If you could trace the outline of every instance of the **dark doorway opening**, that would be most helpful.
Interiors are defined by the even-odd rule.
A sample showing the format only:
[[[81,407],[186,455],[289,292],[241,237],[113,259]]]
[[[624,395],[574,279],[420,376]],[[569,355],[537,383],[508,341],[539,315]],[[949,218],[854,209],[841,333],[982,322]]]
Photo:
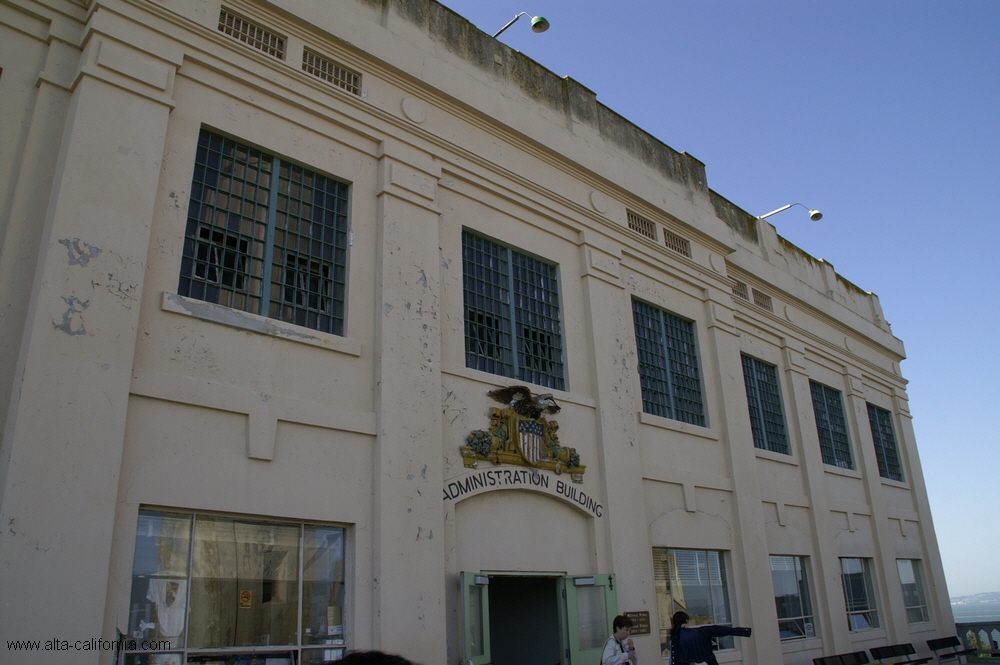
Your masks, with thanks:
[[[559,613],[556,578],[533,577],[491,576],[489,586],[490,641],[493,665],[558,665],[560,661]]]

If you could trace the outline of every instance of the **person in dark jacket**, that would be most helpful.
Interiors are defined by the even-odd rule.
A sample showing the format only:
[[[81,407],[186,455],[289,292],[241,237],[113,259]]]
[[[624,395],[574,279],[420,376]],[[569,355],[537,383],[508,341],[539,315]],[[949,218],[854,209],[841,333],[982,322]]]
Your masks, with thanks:
[[[712,649],[712,638],[723,636],[734,636],[749,637],[751,633],[751,628],[714,625],[705,625],[690,627],[686,625],[689,619],[688,614],[680,610],[674,614],[671,620],[670,650],[671,660],[671,665],[685,665],[704,662],[708,665],[718,665]]]

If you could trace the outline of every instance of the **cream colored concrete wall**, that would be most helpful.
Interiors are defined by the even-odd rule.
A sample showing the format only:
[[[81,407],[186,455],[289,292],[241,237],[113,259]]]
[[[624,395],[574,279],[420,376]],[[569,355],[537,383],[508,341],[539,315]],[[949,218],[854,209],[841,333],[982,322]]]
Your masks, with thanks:
[[[652,546],[726,550],[735,620],[756,629],[727,659],[748,663],[807,663],[819,655],[951,633],[951,614],[899,365],[904,350],[884,320],[879,302],[760,224],[755,241],[731,221],[750,217],[710,191],[700,161],[650,141],[576,83],[559,79],[431,2],[236,2],[226,5],[288,36],[285,62],[260,54],[217,32],[218,1],[96,2],[86,10],[72,2],[0,3],[1,148],[15,159],[0,166],[5,221],[0,249],[0,325],[5,343],[0,362],[4,423],[0,470],[0,586],[0,639],[27,639],[54,623],[69,637],[111,637],[126,625],[137,510],[151,506],[344,523],[349,532],[348,645],[396,650],[425,663],[456,663],[462,647],[458,573],[482,570],[614,573],[620,610],[651,610],[654,632],[636,639],[643,663],[659,658]],[[196,140],[202,126],[350,183],[351,230],[345,335],[328,335],[176,296]],[[554,492],[506,488],[442,500],[442,490],[469,477],[458,450],[470,431],[488,426],[491,388],[519,382],[465,368],[461,236],[463,227],[558,265],[566,389],[555,393],[560,442],[577,449],[588,469],[581,484],[568,483],[602,506],[599,515]],[[707,427],[643,414],[630,304],[635,297],[695,322]],[[819,637],[785,645],[777,640],[768,555],[809,556]],[[777,365],[792,455],[756,450],[749,427],[740,352]],[[843,391],[856,471],[822,465],[808,380]],[[838,556],[874,558],[883,628],[863,634],[847,632]],[[893,412],[905,481],[878,478],[865,402]],[[894,565],[900,557],[922,559],[933,622],[908,627]],[[362,96],[354,96],[303,73],[297,65],[306,44],[363,73]],[[692,241],[689,259],[627,229],[626,209]],[[733,278],[772,296],[770,313],[732,295]],[[70,662],[110,662],[109,654],[74,654]]]

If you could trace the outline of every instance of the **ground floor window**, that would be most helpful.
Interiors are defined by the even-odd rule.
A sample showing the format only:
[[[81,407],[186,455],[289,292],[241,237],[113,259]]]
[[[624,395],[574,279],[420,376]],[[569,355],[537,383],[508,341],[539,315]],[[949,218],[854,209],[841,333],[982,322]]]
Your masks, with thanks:
[[[232,664],[250,662],[251,656],[267,660],[268,665],[316,665],[338,661],[344,653],[344,528],[339,526],[173,511],[143,509],[139,512],[133,568],[127,641],[134,649],[127,653],[125,662],[130,665]]]
[[[661,650],[662,656],[669,653],[670,618],[676,611],[684,611],[690,616],[689,625],[717,624],[732,625],[728,592],[725,553],[720,551],[654,548],[653,554]],[[718,638],[718,648],[723,649],[733,649],[733,637]]]
[[[877,628],[880,626],[876,603],[871,558],[841,558],[842,577],[849,627],[851,631],[857,631]]]
[[[905,559],[898,559],[897,564],[908,621],[910,624],[930,621],[922,578],[919,560]]]
[[[791,556],[779,556],[771,555],[770,560],[771,571],[778,621],[780,640],[788,640],[815,636],[814,619],[811,604],[808,575],[808,561],[807,557]]]

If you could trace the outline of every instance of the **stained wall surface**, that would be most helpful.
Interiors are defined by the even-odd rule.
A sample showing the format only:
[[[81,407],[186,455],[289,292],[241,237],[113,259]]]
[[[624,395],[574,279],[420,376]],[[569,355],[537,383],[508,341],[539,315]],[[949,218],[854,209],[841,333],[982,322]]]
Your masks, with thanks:
[[[397,651],[425,664],[462,662],[466,638],[461,574],[613,577],[618,610],[650,613],[652,633],[635,637],[641,662],[663,659],[658,625],[666,623],[653,551],[700,550],[723,553],[733,623],[754,626],[754,637],[719,655],[724,662],[805,664],[817,656],[953,634],[953,622],[899,363],[905,357],[875,295],[858,288],[708,187],[703,163],[668,147],[598,101],[591,92],[501,44],[432,0],[273,0],[2,0],[0,9],[0,474],[0,650],[5,640],[113,640],[134,624],[133,579],[141,514],[151,512],[344,530],[342,647]],[[334,333],[180,292],[196,238],[215,243],[216,259],[199,256],[218,282],[253,269],[224,253],[240,246],[191,232],[203,131],[342,183],[348,192],[342,329]],[[463,235],[470,235],[554,267],[560,385],[547,385],[474,367]],[[480,460],[474,469],[460,451],[470,433],[490,426],[491,389],[517,385],[554,396],[559,444],[577,452],[584,474]],[[633,309],[647,306],[691,324],[703,423],[656,415],[644,402]],[[808,562],[815,625],[804,639],[781,640],[771,574],[774,554]],[[754,446],[742,357],[774,367],[787,434],[786,453]],[[869,559],[881,625],[864,631],[849,624],[840,559]],[[823,463],[812,385],[833,389],[842,401],[851,466]],[[902,480],[880,475],[868,405],[889,413]],[[919,560],[928,620],[912,622],[897,573],[897,559]],[[113,649],[5,653],[24,663],[112,663]],[[251,217],[268,202],[232,194],[217,210]],[[220,11],[256,27],[239,38],[220,29]],[[289,261],[269,294],[277,303],[295,286]]]

